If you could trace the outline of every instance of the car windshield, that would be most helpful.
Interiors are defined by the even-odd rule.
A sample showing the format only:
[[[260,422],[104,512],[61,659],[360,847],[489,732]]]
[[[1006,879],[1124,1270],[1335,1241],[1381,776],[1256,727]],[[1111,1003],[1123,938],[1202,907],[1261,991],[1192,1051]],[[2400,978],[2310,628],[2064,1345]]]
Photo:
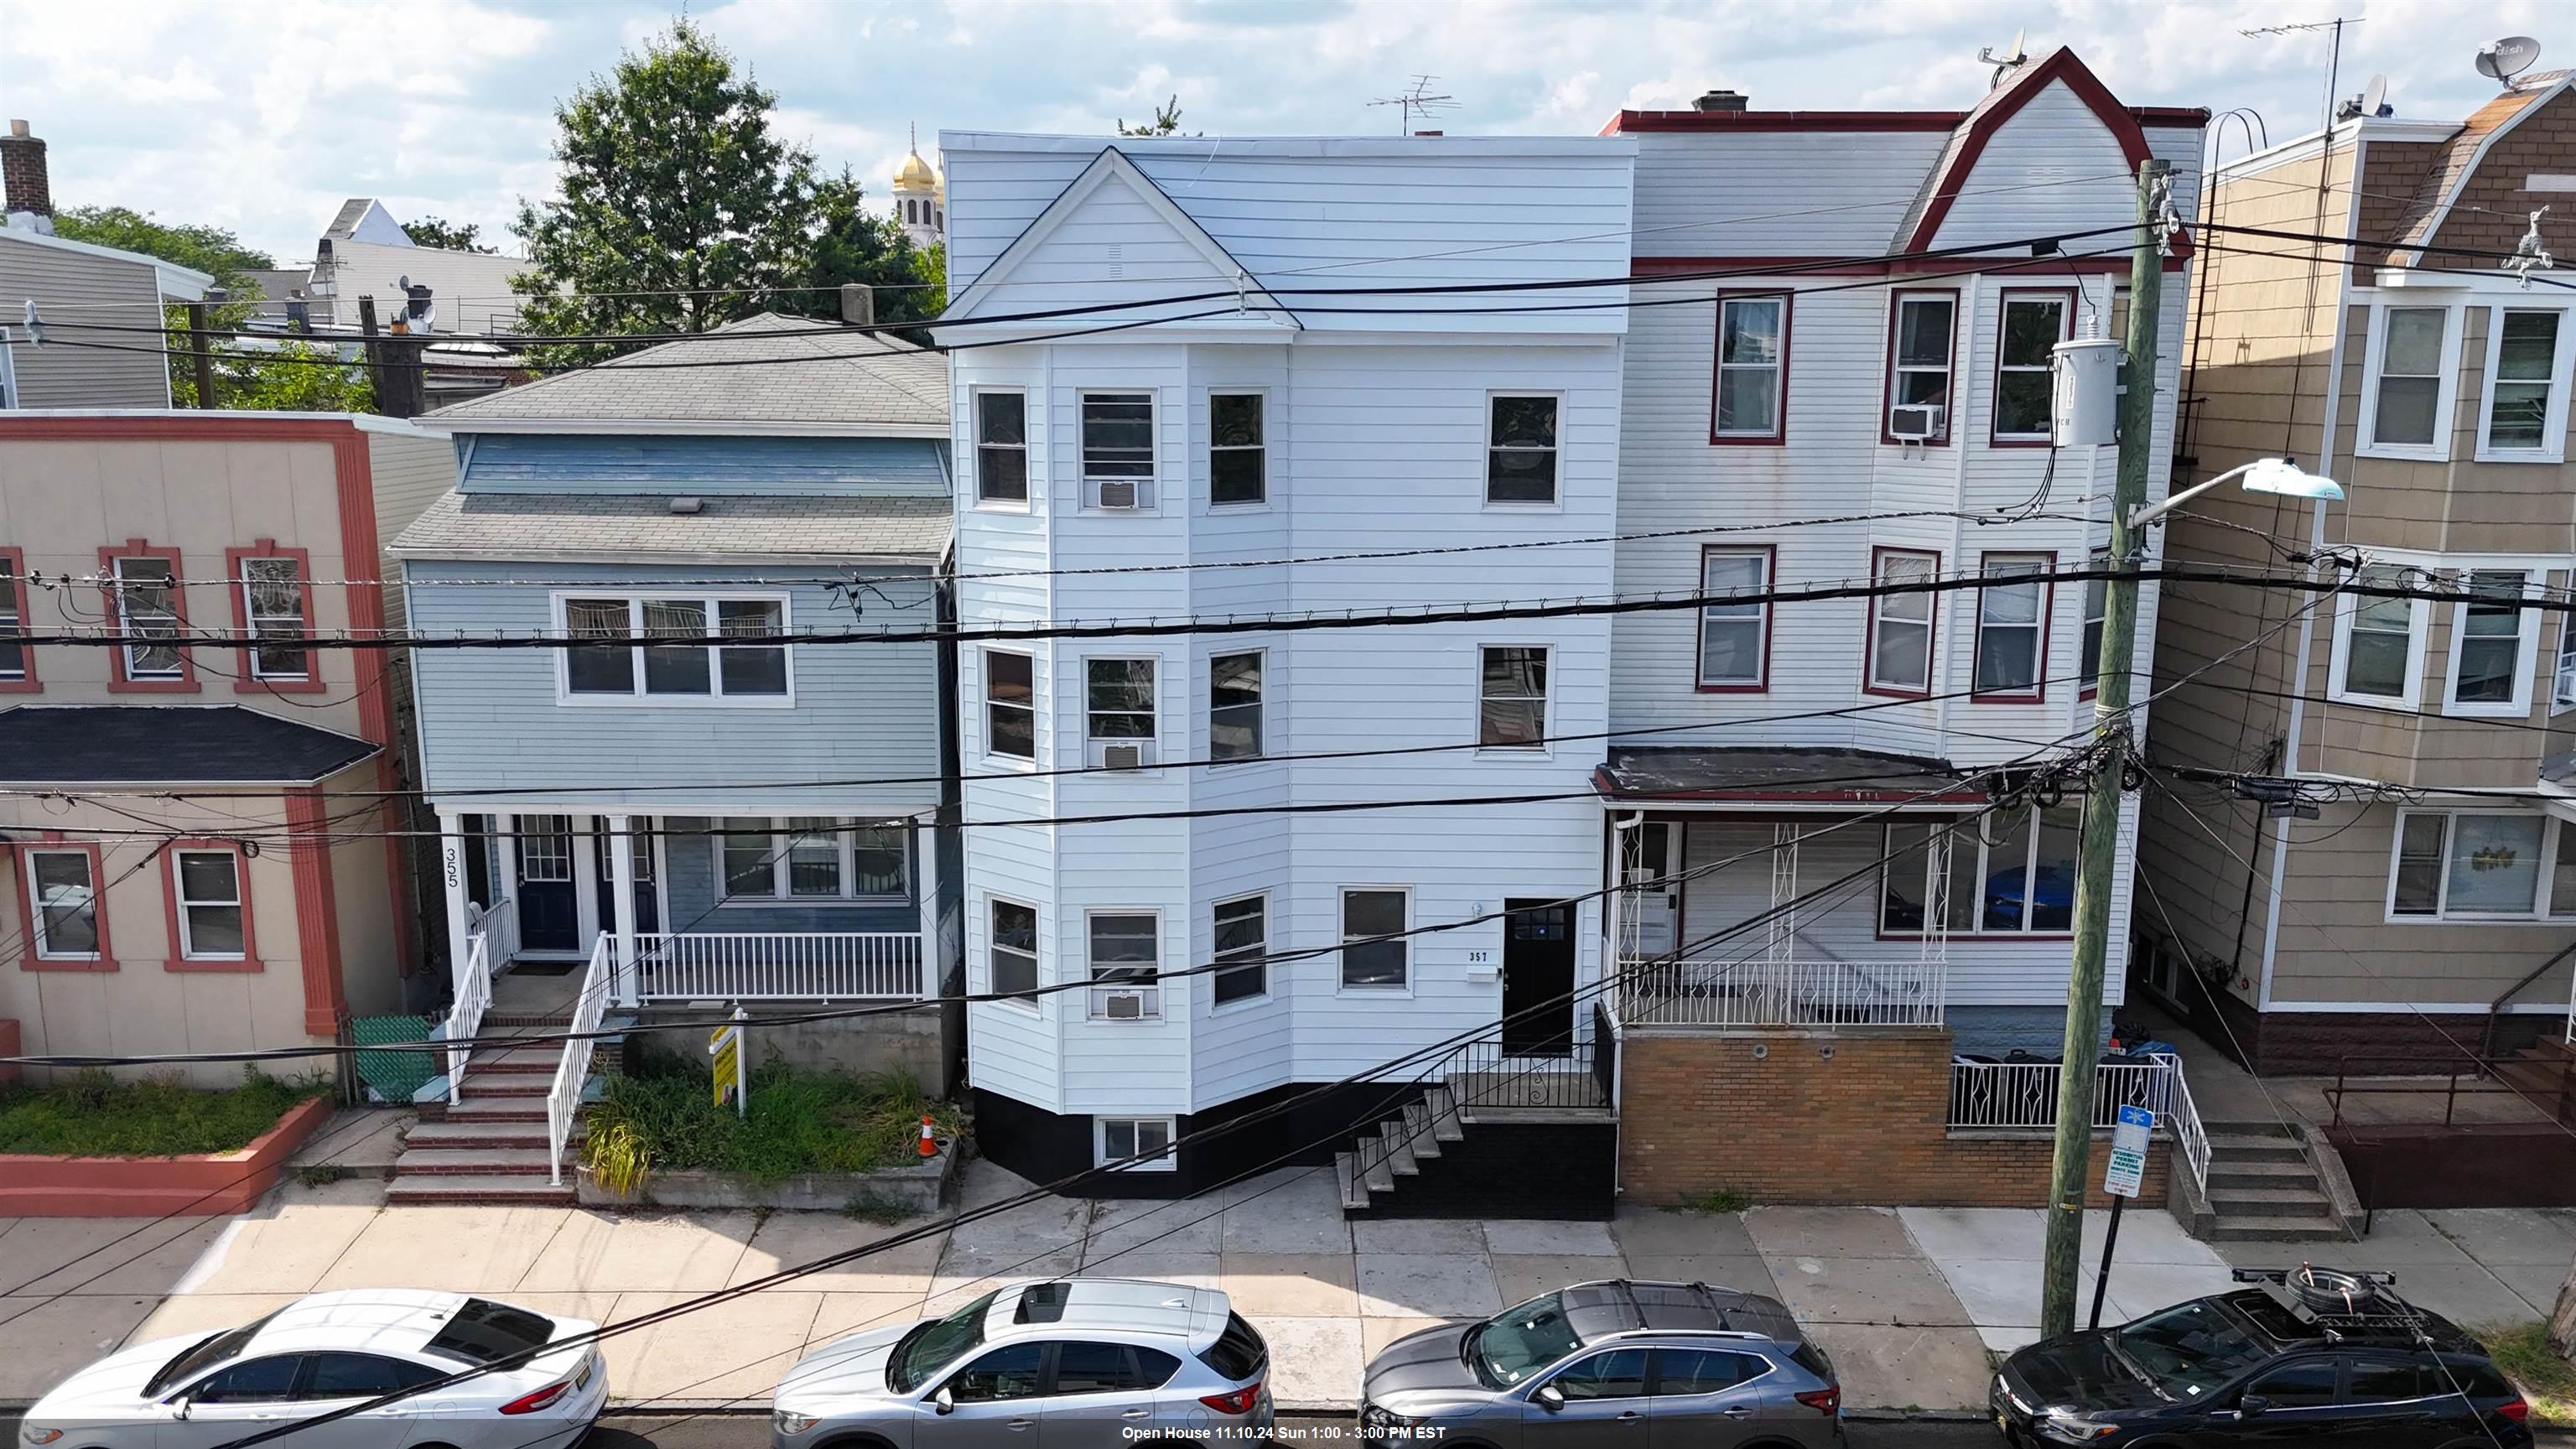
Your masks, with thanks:
[[[895,1392],[909,1392],[919,1387],[940,1367],[983,1343],[983,1321],[1000,1289],[969,1302],[943,1318],[917,1326],[897,1342],[888,1365],[888,1384]]]
[[[146,1382],[143,1392],[146,1397],[157,1395],[171,1385],[193,1378],[202,1371],[239,1355],[260,1330],[275,1316],[274,1312],[247,1325],[201,1340],[166,1364]]]
[[[1488,1386],[1505,1387],[1517,1384],[1580,1347],[1581,1342],[1568,1321],[1559,1294],[1550,1293],[1514,1307],[1472,1328],[1464,1346],[1470,1364]]]
[[[2199,1300],[2168,1309],[2112,1331],[2112,1340],[2121,1357],[2153,1382],[2169,1398],[2185,1402],[2200,1399],[2246,1369],[2267,1359],[2274,1350],[2253,1337],[2215,1302]]]
[[[554,1335],[555,1326],[552,1320],[513,1306],[471,1297],[459,1306],[442,1328],[424,1345],[423,1352],[477,1366],[489,1365],[543,1347]]]

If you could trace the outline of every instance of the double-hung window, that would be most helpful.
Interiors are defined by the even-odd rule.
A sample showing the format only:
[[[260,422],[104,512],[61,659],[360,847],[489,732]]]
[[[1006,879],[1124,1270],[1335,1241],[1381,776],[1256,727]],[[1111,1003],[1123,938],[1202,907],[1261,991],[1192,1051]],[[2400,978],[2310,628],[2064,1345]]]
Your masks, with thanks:
[[[1979,588],[1972,698],[2005,701],[2034,701],[2044,695],[2049,586],[2044,576],[2054,565],[2053,554],[1986,554],[1982,561],[1983,585]]]
[[[1266,500],[1265,396],[1257,392],[1217,392],[1209,396],[1209,472],[1210,502],[1214,505],[1258,504]]]
[[[1216,968],[1211,977],[1213,1003],[1220,1007],[1234,1002],[1262,997],[1268,993],[1266,970],[1267,946],[1267,898],[1262,894],[1214,903],[1212,911],[1213,939],[1212,963]]]
[[[2451,346],[2449,309],[2438,306],[2391,306],[2379,312],[2379,334],[2370,357],[2369,398],[2365,411],[2369,448],[2399,450],[2401,455],[2439,456],[2449,410],[2443,382]]]
[[[2428,613],[2425,600],[2352,594],[2342,601],[2329,682],[2329,696],[2351,702],[2412,708],[2417,704]],[[2359,569],[2354,582],[2373,587],[2410,588],[2415,570],[2398,564],[2372,564]]]
[[[1557,500],[1559,419],[1559,399],[1552,395],[1497,395],[1490,398],[1485,500],[1489,503],[1548,504]]]
[[[1090,1015],[1094,1020],[1154,1019],[1161,1016],[1158,981],[1159,949],[1159,917],[1152,912],[1094,911],[1087,918]]]
[[[989,899],[988,991],[1015,998],[1010,1004],[1035,1011],[1039,1003],[1033,994],[1038,986],[1038,912],[1031,906],[999,898]]]
[[[248,953],[248,929],[239,855],[231,850],[180,849],[172,852],[172,882],[180,957],[185,960],[244,960]]]
[[[1347,989],[1406,989],[1409,985],[1409,943],[1405,933],[1409,920],[1409,892],[1402,889],[1345,888],[1341,893],[1341,947],[1340,985]]]
[[[1742,601],[1705,604],[1699,614],[1696,684],[1699,690],[1717,692],[1757,692],[1766,688],[1771,604],[1759,598]],[[1771,583],[1775,551],[1769,547],[1705,547],[1701,555],[1701,593],[1704,598],[1768,592]]]
[[[144,555],[115,557],[113,564],[117,631],[133,638],[119,647],[123,675],[127,682],[170,682],[186,680],[188,674],[184,648],[177,642],[185,633],[174,563],[169,558]]]
[[[1930,693],[1937,608],[1937,595],[1927,589],[1915,592],[1883,593],[1872,597],[1866,665],[1868,693],[1919,697]],[[1873,555],[1873,584],[1884,587],[1929,584],[1939,572],[1939,554],[1882,548]]]
[[[2085,582],[2078,672],[2080,693],[2089,696],[2095,693],[2102,655],[2102,646],[2107,608],[2107,579],[2093,578]],[[2107,567],[2109,558],[2107,549],[2097,549],[2088,554],[2088,567],[2095,569]]]
[[[2071,932],[2082,810],[2080,800],[2038,810],[2026,807],[1963,823],[1921,820],[1895,822],[1886,827],[1887,864],[1883,876],[1880,928],[1882,935],[1919,935],[1938,901],[1945,931],[1990,935],[2051,935]],[[1942,852],[1934,846],[1946,828],[1949,870],[1946,879],[1935,879]]]
[[[721,821],[720,847],[725,889],[724,903],[901,899],[908,895],[910,836],[906,827],[812,817],[778,819],[739,817]]]
[[[2479,452],[2482,458],[2497,461],[2557,462],[2563,458],[2566,425],[2567,361],[2562,342],[2567,337],[2566,314],[2558,310],[2500,308],[2492,311],[2487,383]]]
[[[982,652],[987,754],[1029,760],[1035,759],[1035,723],[1034,656],[990,647]]]
[[[2530,574],[2518,569],[2468,570],[2459,585],[2475,597],[2454,606],[2447,710],[2457,713],[2523,714],[2529,709],[2529,680],[2538,640],[2539,611],[2524,605]]]
[[[11,550],[0,550],[0,684],[21,682],[30,679],[27,646],[20,642],[27,632],[26,593],[17,554]]]
[[[1717,442],[1779,442],[1785,438],[1785,375],[1790,299],[1785,295],[1743,296],[1721,295],[1718,301],[1718,335],[1712,439]]]
[[[1949,435],[1949,418],[1953,408],[1953,363],[1957,298],[1956,292],[1899,292],[1893,294],[1885,442],[1945,442]]]
[[[2393,921],[2576,918],[2576,834],[2543,813],[2400,810],[2392,855],[2387,913]]]
[[[665,702],[700,700],[756,704],[787,703],[792,688],[786,636],[787,604],[784,596],[753,597],[656,594],[633,596],[560,596],[558,628],[569,643],[559,651],[563,694],[569,699],[633,698]]]
[[[249,651],[250,672],[255,679],[285,682],[303,682],[312,678],[311,650],[300,642],[307,632],[302,560],[293,556],[246,556],[241,561],[241,579],[237,582],[243,593],[243,615],[254,641]]]
[[[1026,506],[1029,496],[1026,417],[1026,398],[1022,392],[976,392],[974,396],[976,490],[978,503]]]
[[[1211,656],[1209,663],[1209,756],[1212,761],[1256,760],[1264,754],[1264,724],[1263,711],[1265,655],[1259,650]]]
[[[1115,768],[1141,768],[1154,764],[1157,732],[1156,699],[1157,666],[1154,658],[1094,658],[1086,660],[1086,733],[1091,765]]]
[[[1546,743],[1549,650],[1541,646],[1483,646],[1480,651],[1479,746],[1485,749],[1544,750]]]
[[[1154,508],[1156,401],[1151,392],[1089,392],[1081,395],[1079,413],[1080,447],[1086,506],[1111,512]]]
[[[2004,443],[2045,443],[2051,434],[2054,348],[2067,337],[2072,310],[2072,295],[2060,292],[2006,292],[2001,299],[1991,433],[1994,441]]]
[[[38,960],[96,961],[103,958],[102,934],[96,878],[97,858],[88,850],[50,850],[35,848],[22,851],[33,927],[33,951]]]

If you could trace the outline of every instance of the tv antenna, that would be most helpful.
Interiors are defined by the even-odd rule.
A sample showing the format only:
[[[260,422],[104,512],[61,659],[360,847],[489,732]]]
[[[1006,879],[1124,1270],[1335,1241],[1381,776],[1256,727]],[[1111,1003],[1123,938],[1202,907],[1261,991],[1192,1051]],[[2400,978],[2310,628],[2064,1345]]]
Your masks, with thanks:
[[[2331,129],[2337,121],[2340,53],[2344,27],[2362,22],[2367,17],[2335,17],[2326,21],[2281,24],[2239,29],[2239,35],[2249,38],[2271,38],[2321,31],[2331,31],[2325,92],[2323,125],[2331,136]]]
[[[2477,53],[2475,62],[2478,72],[2498,81],[2505,90],[2513,90],[2515,78],[2536,62],[2541,47],[2535,39],[2525,36],[2511,36],[2482,45]]]
[[[1990,90],[2000,87],[2012,72],[2028,61],[2024,45],[2024,32],[2018,29],[2013,40],[2002,54],[1992,47],[1980,48],[1978,60],[1995,68],[1990,81]]]
[[[1367,104],[1373,107],[1393,106],[1399,109],[1399,135],[1413,135],[1415,119],[1427,119],[1437,112],[1454,110],[1458,104],[1453,95],[1431,93],[1431,87],[1437,83],[1437,77],[1426,74],[1416,74],[1405,91],[1395,96],[1374,99]]]

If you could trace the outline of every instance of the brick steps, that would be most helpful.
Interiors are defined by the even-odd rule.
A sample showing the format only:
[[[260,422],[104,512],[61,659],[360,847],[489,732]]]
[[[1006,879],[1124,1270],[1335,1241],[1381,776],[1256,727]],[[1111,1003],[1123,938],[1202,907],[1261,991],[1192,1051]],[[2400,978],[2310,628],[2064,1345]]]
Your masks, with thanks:
[[[481,1174],[446,1176],[425,1174],[414,1176],[398,1176],[388,1185],[387,1200],[399,1204],[482,1204],[571,1207],[576,1201],[575,1191],[569,1183],[561,1187],[551,1186],[544,1176],[504,1176]]]
[[[409,1146],[393,1166],[396,1178],[425,1175],[450,1177],[466,1175],[541,1176],[551,1174],[552,1157],[542,1144],[531,1147],[488,1147],[462,1148]]]
[[[570,1181],[558,1186],[549,1181],[554,1168],[546,1109],[563,1056],[559,1043],[487,1047],[475,1053],[462,1080],[458,1103],[426,1103],[423,1120],[408,1133],[388,1189],[389,1203],[569,1206],[577,1199]],[[562,1019],[488,1017],[487,1027],[562,1028]],[[582,1142],[585,1129],[578,1122],[573,1125],[568,1151]]]

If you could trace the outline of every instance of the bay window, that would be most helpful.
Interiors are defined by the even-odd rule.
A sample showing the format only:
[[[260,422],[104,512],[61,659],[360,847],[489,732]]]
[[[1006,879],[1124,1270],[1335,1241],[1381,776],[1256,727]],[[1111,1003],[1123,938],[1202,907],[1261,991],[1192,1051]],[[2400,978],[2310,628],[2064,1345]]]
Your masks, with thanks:
[[[990,647],[982,652],[986,734],[985,749],[991,755],[1030,760],[1035,758],[1034,656]]]
[[[901,825],[860,825],[853,821],[814,817],[732,817],[720,821],[719,848],[725,897],[718,904],[908,899],[911,843],[909,829]]]
[[[1790,302],[1786,295],[1720,296],[1718,300],[1717,350],[1712,438],[1718,442],[1777,442],[1785,435],[1785,373]]]
[[[1938,596],[1927,590],[1920,592],[1878,594],[1871,599],[1865,687],[1871,693],[1910,696],[1929,694]],[[1873,583],[1881,586],[1927,583],[1937,576],[1940,557],[1932,553],[1881,549],[1873,553]]]
[[[1697,687],[1704,692],[1760,692],[1766,688],[1771,603],[1759,598],[1738,602],[1717,602],[1703,606],[1699,616]],[[1707,597],[1768,592],[1771,584],[1775,551],[1767,546],[1706,546],[1701,553],[1701,593]]]
[[[1216,1006],[1267,996],[1267,897],[1256,895],[1215,903],[1213,907],[1212,1000]]]
[[[1038,912],[1031,906],[999,898],[989,899],[988,992],[1014,997],[1010,1004],[1035,1011],[1039,1001],[1033,994],[1038,986]]]
[[[1156,698],[1157,662],[1154,658],[1094,658],[1086,660],[1086,731],[1091,765],[1118,768],[1138,768],[1154,764],[1154,745],[1158,731]]]
[[[1257,392],[1222,392],[1209,395],[1209,459],[1210,501],[1212,505],[1258,504],[1266,500],[1265,396]]]
[[[1082,394],[1079,406],[1079,447],[1088,507],[1106,511],[1154,508],[1155,448],[1155,395],[1149,392],[1103,392]]]
[[[785,596],[649,595],[562,595],[557,598],[557,631],[570,642],[558,650],[559,692],[566,702],[604,702],[621,698],[669,703],[697,701],[784,705],[792,692],[788,649],[782,641],[788,629]],[[675,642],[702,638],[706,643]]]
[[[2392,850],[2386,915],[2391,922],[2454,920],[2530,920],[2576,916],[2576,844],[2561,821],[2539,813],[2400,809]]]
[[[1160,1017],[1159,988],[1151,984],[1158,979],[1159,951],[1159,916],[1151,912],[1093,911],[1086,917],[1090,990],[1089,1016],[1094,1019],[1147,1019]]]
[[[1029,498],[1025,395],[1017,392],[975,392],[975,462],[977,502],[1025,506]]]
[[[1212,761],[1258,760],[1264,753],[1264,718],[1263,713],[1265,657],[1261,650],[1212,656],[1209,661],[1209,756]]]

